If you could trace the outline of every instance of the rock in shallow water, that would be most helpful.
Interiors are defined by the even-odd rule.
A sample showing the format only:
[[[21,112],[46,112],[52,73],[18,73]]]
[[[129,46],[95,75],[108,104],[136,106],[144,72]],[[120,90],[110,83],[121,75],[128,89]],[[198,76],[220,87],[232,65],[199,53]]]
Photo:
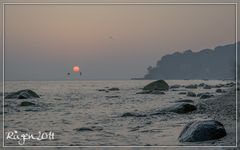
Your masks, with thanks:
[[[22,90],[8,94],[5,98],[6,99],[29,99],[36,98],[40,98],[40,96],[33,91],[28,89],[24,89],[26,90]]]
[[[79,132],[92,131],[99,131],[103,130],[103,128],[99,126],[93,126],[89,127],[82,127],[74,129],[74,130]]]
[[[128,112],[123,114],[122,113],[121,117],[146,117],[148,115],[135,113]]]
[[[194,89],[197,89],[198,85],[194,84],[196,85],[189,85],[184,88]]]
[[[23,102],[21,102],[20,106],[34,106],[36,104],[31,102],[25,101]]]
[[[210,140],[218,139],[223,137],[226,136],[226,132],[224,127],[220,122],[213,120],[206,120],[204,121],[194,121],[187,124],[184,128],[180,134],[179,138],[178,138],[180,142],[194,142]]]
[[[145,86],[143,89],[144,90],[155,91],[153,90],[165,91],[169,90],[169,85],[163,80],[157,80],[159,81],[155,81]]]
[[[196,94],[193,92],[189,92],[188,91],[187,96],[192,97],[196,97]]]
[[[74,130],[81,132],[86,131],[93,131],[93,129],[86,127],[81,127],[83,128],[78,128]]]
[[[180,114],[188,113],[193,111],[197,109],[197,107],[195,105],[183,102],[181,103],[179,103],[164,109],[159,110],[153,113],[150,113],[151,116],[155,115],[159,115],[166,114],[168,112],[172,112]]]
[[[121,89],[114,87],[107,90],[111,91],[119,91]]]
[[[216,92],[217,93],[226,93],[226,91],[221,89],[217,89]]]
[[[188,93],[186,92],[180,92],[177,94],[182,95],[186,95]]]
[[[214,97],[214,95],[206,94],[204,94],[200,96],[200,99],[205,99]]]
[[[165,109],[165,111],[173,112],[178,113],[182,114],[180,113],[186,113],[196,110],[196,106],[193,105],[188,103],[181,103],[177,104]]]

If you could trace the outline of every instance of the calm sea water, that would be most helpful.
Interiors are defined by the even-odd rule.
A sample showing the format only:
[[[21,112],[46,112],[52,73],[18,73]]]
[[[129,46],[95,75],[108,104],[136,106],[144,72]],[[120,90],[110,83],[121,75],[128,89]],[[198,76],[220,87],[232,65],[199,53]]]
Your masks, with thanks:
[[[28,100],[37,104],[36,106],[20,107],[19,104],[27,100],[5,99],[5,131],[7,132],[16,130],[21,133],[30,133],[37,134],[38,132],[51,131],[55,133],[55,139],[51,141],[47,140],[41,141],[32,140],[26,141],[25,145],[103,145],[180,145],[177,138],[184,125],[191,120],[208,118],[203,114],[198,113],[186,114],[177,114],[171,113],[159,116],[143,117],[121,117],[122,114],[128,112],[148,112],[152,110],[164,108],[175,104],[175,101],[181,99],[188,99],[197,100],[198,98],[187,97],[186,95],[179,95],[179,91],[192,91],[196,93],[209,92],[215,95],[220,95],[215,92],[216,88],[208,89],[199,88],[197,89],[191,89],[179,88],[176,90],[168,90],[165,95],[143,94],[137,94],[144,86],[153,81],[141,80],[127,80],[125,81],[7,81],[5,84],[5,92],[12,92],[23,89],[30,89],[39,94],[41,98]],[[182,85],[196,84],[205,83],[209,85],[225,84],[230,81],[211,80],[209,81],[197,80],[167,80],[168,85],[173,85],[177,84]],[[119,91],[112,91],[106,92],[97,90],[102,89],[116,87],[120,89]],[[18,145],[17,140],[5,140],[6,145]],[[92,128],[94,131],[77,131],[76,128]]]

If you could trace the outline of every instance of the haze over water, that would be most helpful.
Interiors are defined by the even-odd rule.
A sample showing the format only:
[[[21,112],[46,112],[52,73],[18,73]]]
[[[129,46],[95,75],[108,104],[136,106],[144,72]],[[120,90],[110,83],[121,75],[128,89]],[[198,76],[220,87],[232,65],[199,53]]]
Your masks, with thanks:
[[[189,49],[196,51],[206,48],[212,48],[216,46],[235,42],[235,5],[128,5],[28,5],[5,5],[5,69],[6,80],[65,80],[67,72],[71,71],[73,65],[79,65],[83,73],[82,79],[129,79],[133,77],[142,77],[147,72],[146,69],[149,65],[155,65],[157,61],[164,55],[177,51],[182,51]]]

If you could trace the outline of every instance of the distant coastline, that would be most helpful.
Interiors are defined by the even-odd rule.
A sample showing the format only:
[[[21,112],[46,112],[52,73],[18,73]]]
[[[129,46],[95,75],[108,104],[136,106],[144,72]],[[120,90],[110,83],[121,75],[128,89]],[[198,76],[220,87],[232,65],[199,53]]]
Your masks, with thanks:
[[[154,67],[150,66],[147,68],[148,72],[143,78],[147,80],[150,79],[173,79],[171,80],[180,79],[203,79],[212,80],[219,79],[217,80],[230,79],[235,79],[236,47],[236,43],[230,44],[222,46],[218,46],[213,49],[204,49],[197,52],[192,52],[191,50],[187,50],[181,53],[176,51],[175,53],[163,56],[156,64]],[[238,52],[240,49],[238,46]],[[238,58],[239,56],[240,54],[238,54]],[[237,43],[240,44],[240,42]]]

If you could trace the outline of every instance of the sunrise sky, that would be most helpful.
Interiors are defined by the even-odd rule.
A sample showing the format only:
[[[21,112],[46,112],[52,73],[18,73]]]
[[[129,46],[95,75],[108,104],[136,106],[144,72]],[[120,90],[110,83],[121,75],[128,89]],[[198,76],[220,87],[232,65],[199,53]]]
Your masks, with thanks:
[[[74,65],[79,65],[83,74],[82,79],[129,79],[133,77],[142,77],[146,72],[146,68],[150,65],[155,65],[157,61],[164,55],[177,51],[182,51],[189,49],[196,51],[206,48],[214,48],[215,46],[227,44],[235,42],[235,5],[106,5],[5,5],[5,76],[6,80],[65,80],[67,73],[71,71]]]

